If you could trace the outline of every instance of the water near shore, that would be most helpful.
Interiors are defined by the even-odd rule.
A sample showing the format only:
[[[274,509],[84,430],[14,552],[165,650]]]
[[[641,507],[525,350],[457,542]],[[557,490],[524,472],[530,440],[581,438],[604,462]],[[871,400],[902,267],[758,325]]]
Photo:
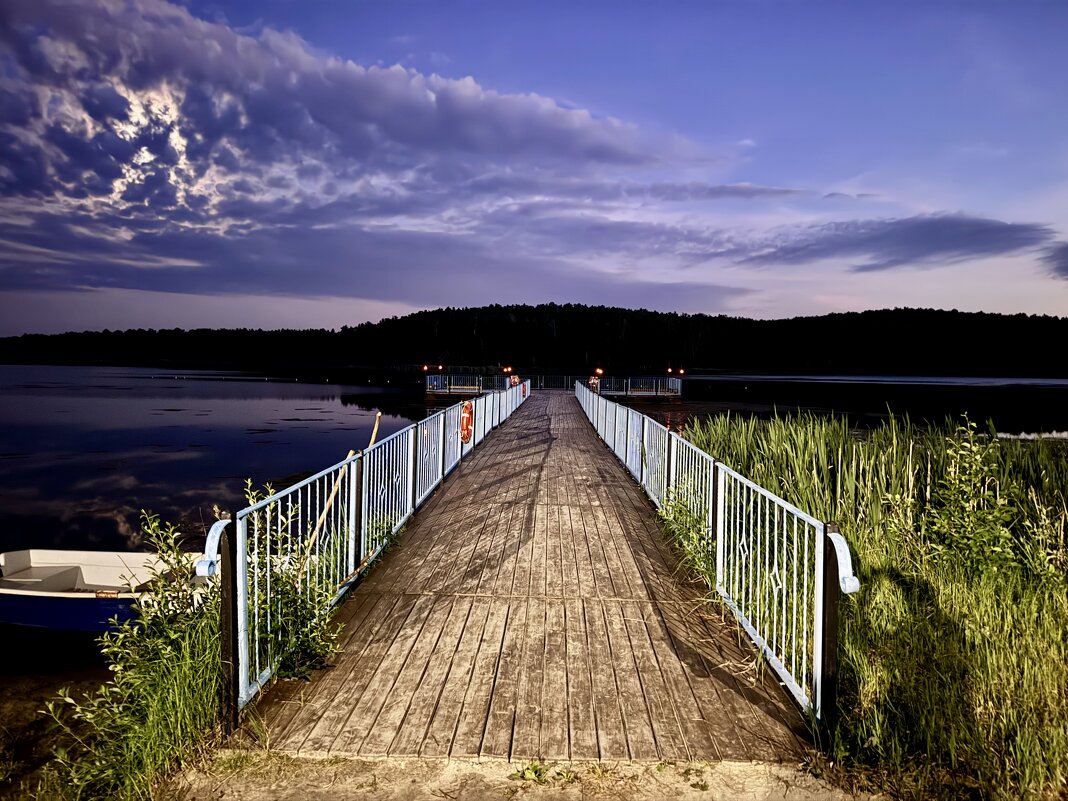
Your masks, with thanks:
[[[991,378],[984,377],[761,375],[724,375],[686,378],[682,398],[650,401],[637,398],[619,399],[677,431],[690,419],[727,412],[765,417],[804,410],[820,414],[846,414],[854,426],[865,427],[880,424],[889,414],[910,416],[914,422],[942,425],[947,417],[957,419],[966,414],[983,429],[990,420],[1000,434],[1032,436],[1064,435],[1068,428],[1068,379]]]
[[[212,521],[212,504],[231,510],[244,505],[242,491],[246,477],[258,486],[269,481],[279,488],[343,459],[349,449],[366,448],[377,410],[384,410],[379,436],[385,436],[426,415],[421,396],[405,396],[387,387],[315,384],[228,373],[187,372],[166,374],[150,369],[37,366],[0,366],[0,551],[37,547],[131,550],[139,548],[139,512],[144,508],[179,526],[192,537],[202,536]]]

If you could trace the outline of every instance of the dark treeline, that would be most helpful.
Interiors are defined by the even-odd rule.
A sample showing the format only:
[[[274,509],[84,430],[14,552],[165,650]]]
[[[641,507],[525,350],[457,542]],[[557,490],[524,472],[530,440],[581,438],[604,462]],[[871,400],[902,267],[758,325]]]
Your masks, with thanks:
[[[744,372],[1068,377],[1068,318],[911,309],[896,309],[777,320],[763,320],[576,305],[545,304],[433,310],[332,330],[132,330],[20,336],[0,339],[0,362],[115,365],[260,370],[286,373],[359,368],[404,370],[427,364],[477,368],[509,364],[529,373],[585,372],[599,365],[609,373],[662,372],[669,366],[686,368],[688,372]]]

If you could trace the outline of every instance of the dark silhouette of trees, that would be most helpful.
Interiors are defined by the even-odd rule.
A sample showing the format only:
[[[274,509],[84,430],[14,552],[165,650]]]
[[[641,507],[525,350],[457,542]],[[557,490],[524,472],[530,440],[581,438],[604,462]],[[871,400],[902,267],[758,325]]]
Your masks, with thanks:
[[[683,314],[571,304],[541,304],[439,309],[331,330],[131,330],[19,336],[0,339],[0,362],[21,363],[137,365],[197,369],[244,369],[291,375],[319,370],[421,371],[422,364],[475,369],[509,364],[526,373],[583,373],[598,365],[611,374],[662,373],[669,367],[685,367],[689,373],[714,372],[1068,377],[1068,318],[904,308],[773,320]]]

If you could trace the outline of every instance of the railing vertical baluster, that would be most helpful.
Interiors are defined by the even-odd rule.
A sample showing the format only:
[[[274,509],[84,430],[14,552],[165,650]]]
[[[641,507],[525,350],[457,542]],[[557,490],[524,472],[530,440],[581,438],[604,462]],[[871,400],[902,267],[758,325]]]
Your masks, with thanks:
[[[446,447],[446,435],[447,421],[448,415],[446,410],[441,413],[440,434],[440,461],[439,478],[442,482],[448,469]]]
[[[407,506],[406,515],[414,511],[418,497],[418,488],[419,484],[418,475],[420,461],[418,448],[420,423],[410,429],[411,433],[408,451],[409,485],[407,495]]]
[[[675,435],[669,431],[667,438],[667,473],[665,481],[665,491],[664,496],[665,500],[676,488],[676,471],[677,449],[675,441]]]

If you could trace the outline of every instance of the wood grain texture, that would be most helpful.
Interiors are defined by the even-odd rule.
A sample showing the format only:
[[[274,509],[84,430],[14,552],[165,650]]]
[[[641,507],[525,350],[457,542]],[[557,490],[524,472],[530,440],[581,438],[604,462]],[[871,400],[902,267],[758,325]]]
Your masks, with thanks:
[[[273,747],[294,753],[614,760],[801,759],[809,745],[802,717],[772,677],[755,672],[751,645],[703,601],[707,588],[685,568],[660,530],[654,508],[614,455],[599,440],[570,392],[537,392],[452,471],[337,614],[346,622],[342,653],[310,683],[281,681],[258,702],[257,714]]]

